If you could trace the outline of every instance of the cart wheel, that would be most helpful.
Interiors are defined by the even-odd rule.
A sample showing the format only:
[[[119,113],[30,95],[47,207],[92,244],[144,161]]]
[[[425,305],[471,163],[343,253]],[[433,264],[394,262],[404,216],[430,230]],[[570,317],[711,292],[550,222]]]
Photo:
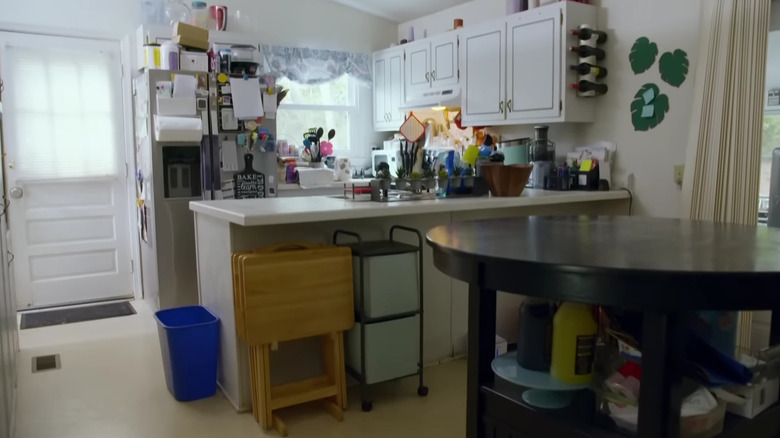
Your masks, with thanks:
[[[429,390],[427,386],[419,386],[417,392],[419,397],[426,397],[428,394]]]
[[[373,402],[367,401],[363,401],[361,405],[361,408],[363,412],[370,412],[373,408]]]

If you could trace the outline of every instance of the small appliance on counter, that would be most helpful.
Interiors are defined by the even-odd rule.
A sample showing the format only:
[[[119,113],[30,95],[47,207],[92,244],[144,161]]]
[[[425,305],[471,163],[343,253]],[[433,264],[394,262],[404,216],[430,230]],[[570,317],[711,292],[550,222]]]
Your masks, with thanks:
[[[554,165],[555,155],[555,144],[548,139],[548,126],[535,126],[535,139],[531,143],[529,149],[529,158],[533,165],[533,170],[529,187],[543,189],[546,187],[545,180]]]

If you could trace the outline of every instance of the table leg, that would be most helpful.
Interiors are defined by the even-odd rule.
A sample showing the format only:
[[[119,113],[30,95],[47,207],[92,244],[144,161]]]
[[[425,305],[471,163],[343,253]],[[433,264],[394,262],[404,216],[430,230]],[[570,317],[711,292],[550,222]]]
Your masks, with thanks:
[[[770,335],[770,339],[769,346],[777,345],[780,341],[780,306],[775,308],[771,309],[772,313],[771,316]]]
[[[467,438],[479,438],[484,436],[481,426],[482,407],[480,405],[480,386],[493,382],[493,374],[491,368],[491,363],[495,355],[496,298],[496,291],[484,289],[477,284],[470,284],[469,289],[468,340],[467,406]]]
[[[663,314],[652,312],[644,312],[642,358],[642,386],[640,394],[638,438],[674,438],[679,436],[680,424],[680,411],[682,399],[682,369],[684,350],[684,343],[682,327],[683,323],[682,316],[678,314]]]

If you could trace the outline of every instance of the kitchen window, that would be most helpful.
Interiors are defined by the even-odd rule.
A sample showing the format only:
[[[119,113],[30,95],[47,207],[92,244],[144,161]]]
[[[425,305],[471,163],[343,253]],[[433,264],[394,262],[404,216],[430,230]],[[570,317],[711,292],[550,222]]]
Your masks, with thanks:
[[[767,112],[764,117],[762,143],[760,178],[759,205],[759,223],[765,223],[767,218],[769,203],[771,172],[773,150],[780,147],[780,112],[774,111]]]
[[[350,150],[352,143],[357,137],[356,130],[359,99],[357,81],[353,78],[345,74],[337,79],[316,85],[307,85],[295,83],[284,77],[276,82],[290,91],[277,110],[277,137],[297,146],[301,146],[304,139],[302,134],[313,127],[317,128],[322,127],[326,133],[333,128],[336,132],[336,136],[332,141],[335,151],[345,152]]]

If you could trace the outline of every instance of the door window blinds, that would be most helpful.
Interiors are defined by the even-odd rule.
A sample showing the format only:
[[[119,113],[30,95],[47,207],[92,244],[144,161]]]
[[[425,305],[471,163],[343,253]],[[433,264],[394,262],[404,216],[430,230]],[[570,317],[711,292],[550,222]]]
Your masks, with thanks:
[[[116,176],[118,172],[122,119],[118,78],[119,70],[115,54],[101,49],[61,50],[6,44],[3,56],[5,87],[4,118],[9,136],[6,140],[14,154],[8,158],[18,179],[48,179]]]

